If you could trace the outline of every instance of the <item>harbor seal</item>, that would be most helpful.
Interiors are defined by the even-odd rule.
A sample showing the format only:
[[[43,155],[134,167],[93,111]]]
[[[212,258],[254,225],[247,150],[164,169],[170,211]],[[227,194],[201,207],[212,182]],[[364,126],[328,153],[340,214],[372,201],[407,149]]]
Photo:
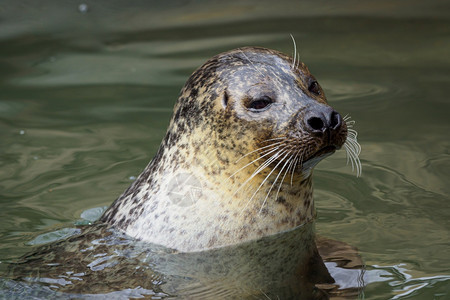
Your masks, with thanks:
[[[245,47],[226,52],[213,57],[194,72],[182,89],[166,134],[155,156],[137,179],[106,211],[101,220],[132,237],[183,252],[193,252],[242,243],[290,230],[314,220],[315,212],[312,196],[312,170],[318,162],[346,144],[352,159],[356,160],[357,144],[356,137],[340,114],[328,105],[324,92],[305,64],[277,51],[258,47]]]

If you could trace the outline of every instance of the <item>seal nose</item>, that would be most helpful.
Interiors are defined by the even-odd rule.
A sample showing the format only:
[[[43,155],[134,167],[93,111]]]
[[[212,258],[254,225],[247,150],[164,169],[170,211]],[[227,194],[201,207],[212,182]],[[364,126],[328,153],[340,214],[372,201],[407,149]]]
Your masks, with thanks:
[[[323,133],[327,131],[327,130],[334,131],[338,130],[342,124],[342,118],[340,114],[328,106],[324,106],[317,109],[313,110],[307,113],[305,120],[306,129],[313,133]]]

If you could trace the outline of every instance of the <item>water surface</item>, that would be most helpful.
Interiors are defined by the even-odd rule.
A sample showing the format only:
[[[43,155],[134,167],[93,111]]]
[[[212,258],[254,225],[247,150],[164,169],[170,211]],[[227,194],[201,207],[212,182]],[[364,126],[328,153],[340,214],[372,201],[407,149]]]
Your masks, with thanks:
[[[450,198],[449,118],[450,104],[450,6],[448,1],[378,1],[370,4],[357,1],[325,1],[298,3],[287,1],[230,1],[222,2],[190,1],[136,1],[133,6],[121,1],[87,2],[67,1],[55,3],[51,1],[3,1],[0,17],[0,260],[5,262],[31,250],[29,242],[42,233],[73,225],[87,209],[109,205],[137,176],[154,154],[165,131],[179,90],[191,73],[210,56],[236,47],[254,45],[272,48],[291,54],[293,49],[289,34],[296,38],[301,57],[324,88],[331,104],[344,115],[349,113],[356,122],[362,149],[363,176],[356,179],[341,152],[320,163],[315,172],[315,198],[318,214],[316,229],[319,234],[357,247],[373,277],[369,279],[363,295],[368,299],[446,299],[450,291]]]

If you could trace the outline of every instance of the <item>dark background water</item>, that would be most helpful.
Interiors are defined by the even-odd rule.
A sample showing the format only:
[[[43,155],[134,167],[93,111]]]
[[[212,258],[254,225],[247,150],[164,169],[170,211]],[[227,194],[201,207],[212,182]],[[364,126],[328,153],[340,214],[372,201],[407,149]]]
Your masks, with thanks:
[[[450,291],[450,173],[449,142],[450,120],[450,2],[443,1],[254,1],[27,1],[1,1],[0,9],[0,261],[6,261],[30,250],[27,243],[40,233],[74,224],[86,209],[109,205],[137,176],[154,154],[165,131],[179,90],[191,73],[208,58],[220,52],[241,46],[257,45],[292,54],[293,48],[289,33],[295,37],[301,57],[324,88],[331,104],[344,115],[349,113],[355,121],[362,149],[363,176],[355,178],[341,151],[319,164],[315,172],[315,199],[318,210],[317,232],[357,247],[371,272],[365,295],[367,299],[446,299]]]

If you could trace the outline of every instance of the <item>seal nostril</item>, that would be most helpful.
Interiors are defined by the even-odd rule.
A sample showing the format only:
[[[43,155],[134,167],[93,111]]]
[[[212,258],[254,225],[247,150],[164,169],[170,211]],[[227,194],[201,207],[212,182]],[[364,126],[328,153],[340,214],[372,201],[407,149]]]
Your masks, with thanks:
[[[322,119],[318,117],[312,117],[307,120],[307,123],[310,127],[312,129],[315,131],[319,131],[322,132],[325,125]]]
[[[338,112],[334,111],[331,113],[330,120],[330,128],[336,130],[334,129],[338,129],[341,125],[342,123],[342,119],[341,116]]]
[[[328,130],[335,131],[339,130],[342,124],[342,119],[341,115],[330,107],[319,107],[313,111],[309,112],[309,116],[306,119],[306,125],[311,132],[319,133],[323,133]]]
[[[228,95],[227,91],[225,91],[223,96],[222,101],[223,108],[227,108],[229,99],[229,95]]]

